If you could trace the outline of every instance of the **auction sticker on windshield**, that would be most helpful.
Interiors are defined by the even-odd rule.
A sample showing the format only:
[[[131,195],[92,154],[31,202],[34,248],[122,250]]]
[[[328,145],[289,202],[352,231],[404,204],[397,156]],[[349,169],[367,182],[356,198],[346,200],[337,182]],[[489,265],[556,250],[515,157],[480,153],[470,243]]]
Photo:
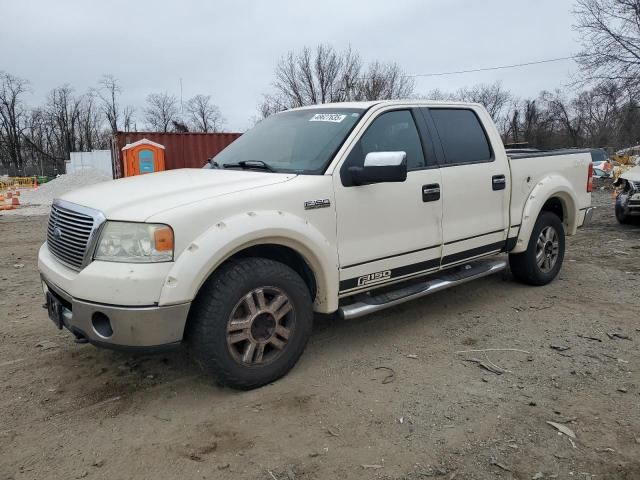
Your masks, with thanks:
[[[313,116],[309,121],[316,121],[331,122],[338,123],[342,122],[347,115],[343,114],[325,113],[318,113]]]

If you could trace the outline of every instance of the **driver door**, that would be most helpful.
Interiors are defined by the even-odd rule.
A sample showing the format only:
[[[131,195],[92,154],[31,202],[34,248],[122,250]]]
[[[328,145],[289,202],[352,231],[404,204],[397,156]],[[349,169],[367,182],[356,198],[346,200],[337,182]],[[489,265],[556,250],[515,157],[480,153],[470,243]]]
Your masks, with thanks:
[[[418,125],[422,126],[423,118],[418,112],[411,109],[383,111],[371,121],[334,176],[340,275],[340,295],[344,296],[359,291],[424,274],[439,269],[442,247],[442,202],[440,196],[440,172],[435,162],[432,146],[428,140],[419,134]],[[349,166],[363,166],[365,156],[371,152],[394,152],[405,151],[408,171],[407,178],[404,182],[379,183],[356,186],[350,177]]]

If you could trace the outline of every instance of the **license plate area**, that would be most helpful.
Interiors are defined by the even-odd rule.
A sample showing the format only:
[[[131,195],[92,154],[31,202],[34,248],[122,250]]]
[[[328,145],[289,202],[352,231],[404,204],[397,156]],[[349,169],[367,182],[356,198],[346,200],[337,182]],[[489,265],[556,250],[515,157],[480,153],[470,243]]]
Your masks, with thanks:
[[[60,331],[63,327],[63,306],[61,302],[49,291],[46,291],[46,297],[47,311],[49,317],[57,327]]]

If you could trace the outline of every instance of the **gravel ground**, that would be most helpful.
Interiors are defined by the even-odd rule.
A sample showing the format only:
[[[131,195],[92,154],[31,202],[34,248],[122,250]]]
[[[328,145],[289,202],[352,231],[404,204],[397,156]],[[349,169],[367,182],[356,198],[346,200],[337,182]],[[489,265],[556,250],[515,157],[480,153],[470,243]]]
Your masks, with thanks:
[[[566,262],[557,281],[539,289],[514,283],[508,273],[468,284],[356,321],[344,322],[332,317],[317,317],[310,345],[295,370],[277,383],[248,393],[222,389],[191,365],[182,351],[156,356],[135,356],[74,344],[69,334],[57,332],[45,315],[35,259],[46,228],[46,217],[0,217],[0,479],[148,478],[297,480],[340,478],[375,479],[629,479],[640,479],[640,225],[622,226],[616,224],[609,190],[597,190],[593,200],[598,209],[592,227],[569,239]],[[499,376],[478,366],[471,357],[507,370]],[[548,420],[571,430],[576,439],[559,432]],[[529,352],[507,351],[456,353],[484,349],[515,349]]]
[[[85,169],[69,174],[62,175],[51,181],[40,186],[36,189],[25,189],[21,190],[20,200],[21,206],[15,210],[0,211],[0,216],[23,216],[44,215],[48,214],[51,205],[54,199],[79,188],[85,187],[106,181],[112,180],[112,177],[107,175],[100,171],[92,169]]]

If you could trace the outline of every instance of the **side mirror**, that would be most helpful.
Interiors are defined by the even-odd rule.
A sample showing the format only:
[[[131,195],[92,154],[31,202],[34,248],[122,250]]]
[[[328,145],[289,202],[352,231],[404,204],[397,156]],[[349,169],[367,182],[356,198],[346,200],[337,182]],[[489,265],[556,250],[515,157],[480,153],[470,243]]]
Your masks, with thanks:
[[[376,183],[393,182],[404,182],[407,177],[406,152],[402,151],[394,152],[371,152],[366,155],[363,167],[350,167],[349,169],[354,185],[363,185]]]

